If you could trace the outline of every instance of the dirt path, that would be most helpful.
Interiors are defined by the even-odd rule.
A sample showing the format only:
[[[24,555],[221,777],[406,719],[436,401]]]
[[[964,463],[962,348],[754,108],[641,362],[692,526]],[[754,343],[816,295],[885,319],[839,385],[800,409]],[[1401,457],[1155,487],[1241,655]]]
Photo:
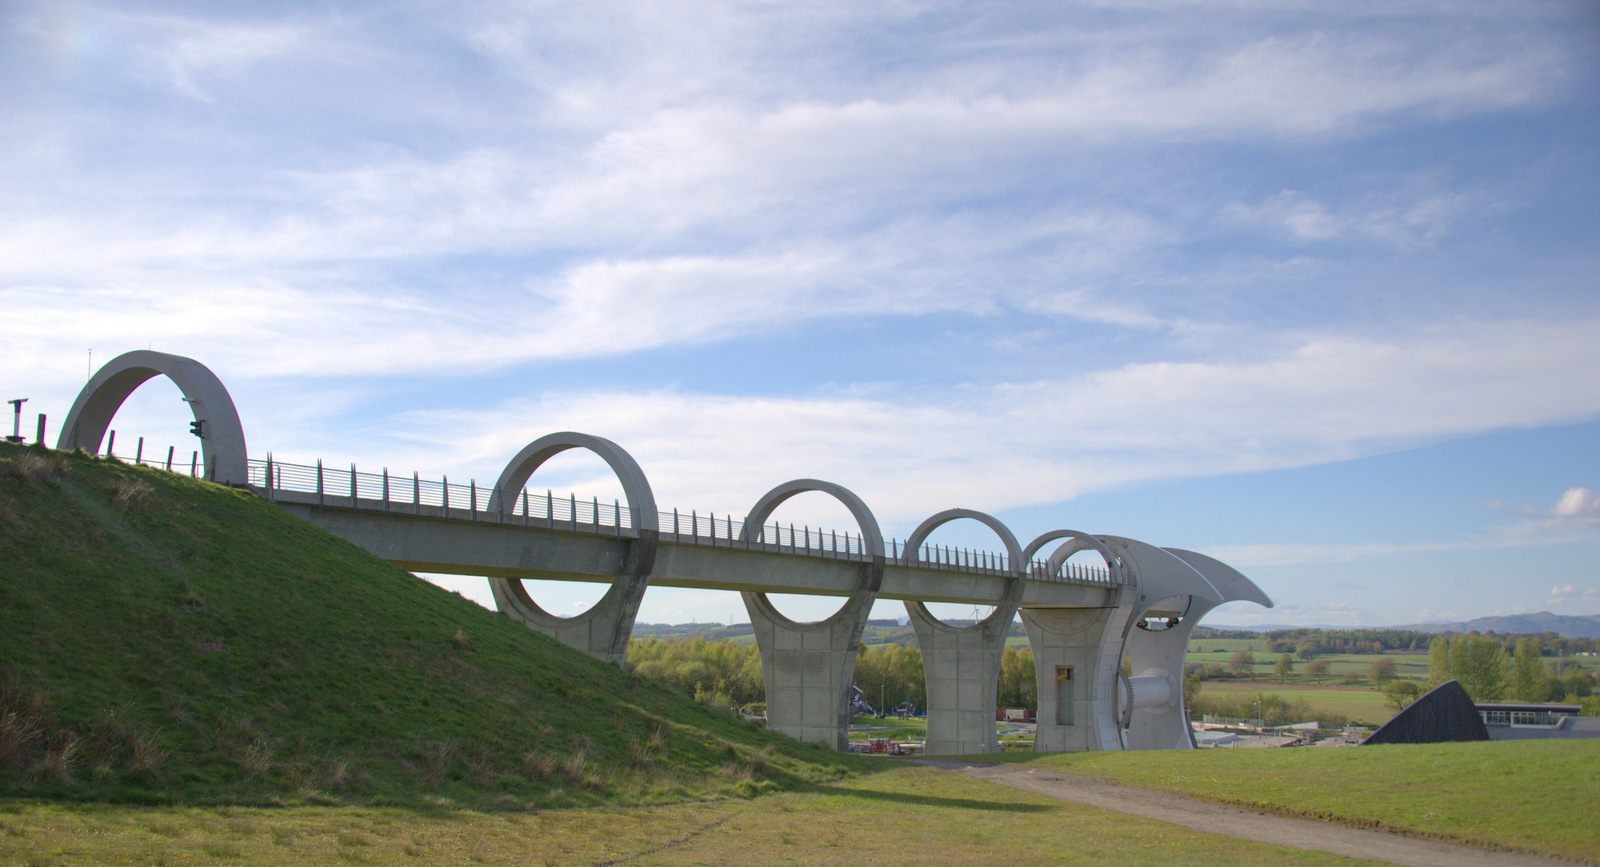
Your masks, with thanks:
[[[1488,867],[1492,865],[1558,865],[1572,862],[1537,856],[1499,852],[1401,835],[1385,831],[1355,828],[1334,823],[1262,813],[1182,795],[1128,786],[1076,775],[1011,765],[928,759],[922,763],[1039,794],[1216,833],[1302,849],[1310,849],[1419,867]]]

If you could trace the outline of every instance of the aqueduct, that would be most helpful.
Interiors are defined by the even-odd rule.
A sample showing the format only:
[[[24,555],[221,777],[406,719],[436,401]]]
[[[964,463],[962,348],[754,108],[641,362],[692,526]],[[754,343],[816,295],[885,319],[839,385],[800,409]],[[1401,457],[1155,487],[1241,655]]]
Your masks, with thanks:
[[[982,512],[952,508],[929,517],[903,542],[885,540],[868,505],[841,485],[807,478],[781,483],[757,499],[744,520],[659,509],[644,471],[621,446],[600,437],[567,431],[537,438],[513,457],[492,488],[389,476],[249,459],[239,416],[222,382],[199,361],[158,352],[136,350],[109,361],[80,392],[64,425],[57,448],[98,452],[113,415],[138,385],[159,374],[174,381],[192,408],[203,451],[205,479],[250,489],[289,511],[407,570],[488,577],[500,611],[529,627],[604,660],[621,663],[645,589],[653,585],[740,591],[762,656],[770,728],[803,740],[846,748],[855,659],[869,612],[877,599],[903,600],[922,652],[928,693],[927,751],[932,755],[998,751],[994,717],[998,667],[1010,625],[1019,613],[1033,651],[1038,689],[1037,751],[1193,748],[1180,681],[1189,632],[1204,614],[1224,602],[1248,600],[1271,608],[1272,601],[1245,576],[1214,558],[1115,536],[1055,529],[1021,546],[1003,522]],[[549,458],[567,449],[588,449],[607,463],[620,480],[628,505],[560,499],[526,490],[528,478]],[[818,531],[766,523],[788,498],[812,491],[832,496],[851,512],[858,532]],[[559,619],[540,608],[524,591],[522,578],[608,583],[601,600],[580,616]],[[976,520],[997,534],[1004,552],[973,552],[923,544],[935,528],[956,520]],[[802,624],[783,616],[766,596],[772,592],[844,597],[842,607],[823,621]],[[989,617],[969,627],[945,624],[928,611],[927,601],[994,606]],[[1079,552],[1098,554],[1105,567],[1085,568],[1068,561]]]

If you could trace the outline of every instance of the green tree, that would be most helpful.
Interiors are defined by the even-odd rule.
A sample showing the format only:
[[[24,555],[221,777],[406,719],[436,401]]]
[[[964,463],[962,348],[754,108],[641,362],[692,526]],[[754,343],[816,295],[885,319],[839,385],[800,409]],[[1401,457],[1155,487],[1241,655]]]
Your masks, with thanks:
[[[1459,634],[1449,638],[1446,654],[1448,679],[1457,679],[1475,701],[1498,701],[1504,697],[1509,687],[1508,671],[1511,662],[1504,648],[1492,638],[1479,635]],[[1430,679],[1433,675],[1433,653],[1430,647]]]
[[[1398,711],[1402,710],[1417,699],[1423,692],[1423,684],[1410,680],[1394,680],[1386,685],[1383,689],[1386,704]]]
[[[1183,680],[1183,698],[1185,707],[1192,710],[1201,692],[1203,679],[1201,671],[1197,670],[1186,673]]]
[[[1393,658],[1385,656],[1373,662],[1369,667],[1367,673],[1368,678],[1375,688],[1382,690],[1395,678],[1395,672],[1396,664]]]
[[[1315,679],[1327,676],[1330,671],[1330,664],[1328,660],[1324,659],[1314,659],[1306,663],[1304,669],[1304,673],[1307,677]]]
[[[1008,647],[1003,650],[997,685],[997,701],[1001,707],[1016,707],[1036,709],[1037,703],[1034,659],[1031,649]]]
[[[1569,672],[1559,680],[1564,698],[1586,698],[1593,692],[1593,680],[1587,672],[1580,669]]]
[[[1436,686],[1453,678],[1450,657],[1450,639],[1446,636],[1441,635],[1433,639],[1429,645],[1429,672],[1428,679],[1430,683]]]
[[[1522,701],[1547,701],[1552,691],[1551,677],[1542,659],[1542,645],[1538,638],[1519,638],[1516,643],[1512,675],[1512,691],[1516,699]]]
[[[1229,659],[1228,666],[1236,676],[1242,677],[1252,674],[1256,662],[1251,650],[1243,649],[1232,654]]]
[[[1274,672],[1275,676],[1281,679],[1286,678],[1292,673],[1294,664],[1291,654],[1286,652],[1280,655],[1274,666]]]

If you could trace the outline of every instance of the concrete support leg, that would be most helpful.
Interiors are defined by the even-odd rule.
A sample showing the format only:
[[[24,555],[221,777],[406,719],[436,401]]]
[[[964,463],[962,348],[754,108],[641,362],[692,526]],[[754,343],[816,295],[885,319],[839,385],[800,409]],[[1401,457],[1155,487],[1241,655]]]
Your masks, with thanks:
[[[559,618],[544,611],[527,594],[520,580],[490,577],[489,582],[499,610],[532,629],[604,661],[620,665],[624,662],[632,627],[648,582],[648,577],[625,575],[618,578],[601,600],[583,614],[570,618]]]
[[[1193,627],[1213,605],[1196,598],[1178,606],[1165,599],[1160,607],[1176,610],[1155,611],[1149,623],[1153,626],[1165,625],[1167,615],[1177,615],[1178,624],[1166,629],[1133,628],[1129,630],[1124,650],[1132,671],[1124,698],[1132,711],[1125,713],[1127,728],[1124,736],[1127,749],[1191,749],[1195,746],[1183,697],[1182,684],[1185,653]]]
[[[999,752],[995,715],[998,672],[1007,635],[1016,610],[1014,605],[1000,607],[980,624],[966,627],[952,627],[937,620],[920,601],[905,603],[918,640],[924,665],[928,703],[926,753],[933,756]]]
[[[840,610],[824,621],[804,624],[793,621],[779,613],[764,594],[744,592],[742,596],[750,617],[762,662],[767,705],[768,728],[802,741],[824,744],[836,750],[847,751],[850,720],[850,696],[857,651],[876,593],[856,593]]]
[[[1021,614],[1035,660],[1038,703],[1035,752],[1109,750],[1122,749],[1117,700],[1118,677],[1123,639],[1132,605],[1122,603],[1110,608],[1054,609],[1022,609]]]

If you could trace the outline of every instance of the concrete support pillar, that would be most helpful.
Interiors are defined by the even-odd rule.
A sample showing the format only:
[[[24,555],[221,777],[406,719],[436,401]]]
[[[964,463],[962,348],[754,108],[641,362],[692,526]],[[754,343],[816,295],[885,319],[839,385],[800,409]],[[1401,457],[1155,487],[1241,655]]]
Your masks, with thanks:
[[[857,495],[840,485],[815,479],[800,479],[779,485],[761,497],[747,516],[740,534],[745,542],[758,542],[773,511],[789,498],[805,492],[820,492],[835,498],[848,508],[861,530],[860,579],[856,590],[839,610],[824,621],[802,624],[783,616],[763,593],[742,592],[761,656],[767,704],[768,728],[803,741],[824,744],[841,751],[847,750],[854,667],[864,628],[882,583],[886,560],[882,536],[874,515]]]
[[[768,728],[802,741],[823,744],[838,750],[847,750],[853,673],[862,635],[876,594],[856,593],[839,610],[825,621],[801,624],[782,616],[763,593],[741,593],[749,613],[762,663],[767,705]]]
[[[970,627],[954,627],[937,620],[921,601],[906,601],[906,608],[918,640],[924,666],[928,704],[926,752],[930,755],[959,755],[1000,751],[995,720],[998,671],[1005,643],[1022,597],[1026,560],[1010,529],[989,514],[963,509],[951,509],[927,518],[907,539],[902,559],[910,566],[917,562],[922,541],[937,527],[954,519],[971,518],[987,525],[1000,537],[1007,550],[1007,571],[1011,576],[1005,595],[988,618]]]
[[[1034,752],[1122,750],[1117,694],[1122,644],[1136,593],[1125,587],[1117,590],[1117,605],[1107,608],[1051,609],[1021,609],[1021,616],[1035,660],[1038,707]]]
[[[961,755],[999,751],[995,717],[998,672],[1007,634],[1016,613],[1016,605],[1000,606],[981,623],[967,627],[952,627],[936,619],[921,602],[905,603],[915,630],[924,665],[928,705],[926,752],[930,755]]]

